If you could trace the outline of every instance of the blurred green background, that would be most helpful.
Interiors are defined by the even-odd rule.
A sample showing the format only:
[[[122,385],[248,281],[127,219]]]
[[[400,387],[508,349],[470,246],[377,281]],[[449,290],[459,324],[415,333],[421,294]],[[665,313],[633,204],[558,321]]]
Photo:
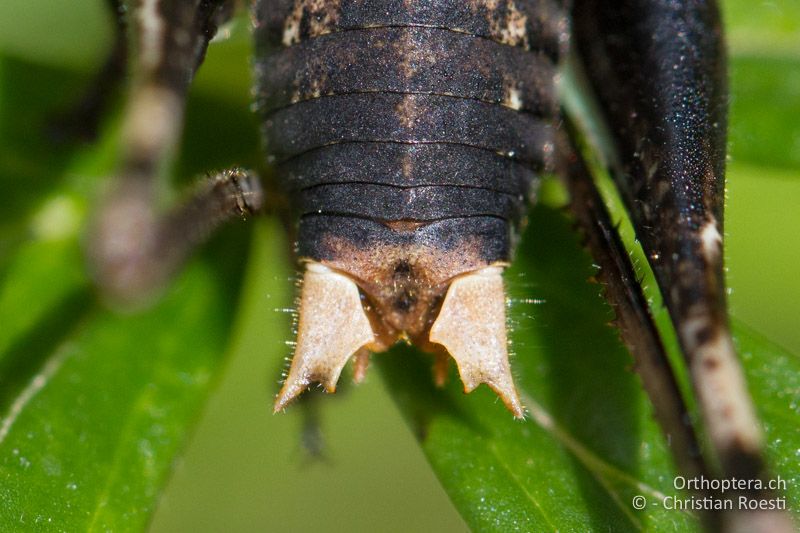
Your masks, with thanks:
[[[428,467],[416,441],[385,392],[377,372],[370,373],[365,384],[316,401],[326,446],[322,458],[313,458],[302,448],[303,420],[300,408],[272,416],[270,406],[291,340],[290,319],[295,273],[287,261],[281,231],[274,220],[256,221],[256,235],[226,369],[161,500],[152,525],[152,531],[303,531],[307,530],[454,531],[467,529]],[[800,236],[800,2],[753,2],[737,0],[722,3],[728,27],[731,56],[732,97],[726,240],[732,313],[793,353],[800,354]],[[252,164],[255,151],[254,119],[248,110],[249,86],[247,21],[239,20],[224,31],[233,35],[214,44],[191,92],[183,152],[193,156],[179,160],[176,173],[184,180],[204,170],[239,163]],[[0,6],[0,75],[24,71],[19,65],[56,67],[88,75],[101,62],[110,40],[110,19],[101,0],[54,3],[47,0],[4,0]],[[0,146],[0,169],[14,169],[15,156]],[[64,101],[75,88],[32,87],[30,91],[65,92]],[[227,158],[239,155],[245,160],[220,160],[213,154],[221,143]],[[0,120],[10,102],[0,94]]]

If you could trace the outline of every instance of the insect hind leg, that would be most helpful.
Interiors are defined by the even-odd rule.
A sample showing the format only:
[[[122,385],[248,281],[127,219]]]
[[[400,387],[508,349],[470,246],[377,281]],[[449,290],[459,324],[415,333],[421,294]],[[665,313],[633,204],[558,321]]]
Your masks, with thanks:
[[[258,179],[254,174],[237,168],[218,173],[199,185],[185,202],[164,213],[159,213],[154,205],[151,184],[143,180],[124,180],[119,183],[95,218],[89,238],[88,256],[95,280],[107,301],[124,307],[144,303],[160,289],[178,269],[192,250],[212,233],[218,226],[236,216],[245,217],[258,212],[263,204],[263,193]]]
[[[252,174],[238,170],[222,172],[204,184],[184,204],[162,211],[159,179],[164,169],[168,168],[181,134],[187,90],[194,74],[204,58],[208,43],[219,25],[230,16],[233,6],[232,0],[136,0],[131,2],[128,20],[130,63],[132,81],[122,125],[121,140],[122,147],[118,170],[91,228],[89,238],[89,260],[99,286],[110,299],[124,304],[141,301],[143,296],[153,294],[175,271],[194,246],[220,224],[235,215],[247,215],[260,209],[263,195],[258,181]]]
[[[194,74],[202,62],[209,42],[216,32],[218,26],[230,17],[232,9],[231,0],[196,0],[188,2],[178,2],[166,0],[137,0],[135,10],[131,16],[131,47],[135,54],[131,56],[133,80],[123,123],[122,139],[123,149],[120,178],[153,180],[171,156],[180,137],[187,90]]]

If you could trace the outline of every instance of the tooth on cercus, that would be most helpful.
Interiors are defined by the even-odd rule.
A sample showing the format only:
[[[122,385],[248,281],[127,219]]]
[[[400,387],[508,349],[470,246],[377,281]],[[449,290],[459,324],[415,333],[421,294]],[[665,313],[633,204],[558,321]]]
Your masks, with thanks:
[[[275,401],[274,410],[279,412],[293,399],[315,382],[322,384],[328,392],[335,392],[337,381],[348,359],[358,350],[374,341],[373,331],[362,305],[358,287],[351,279],[318,263],[308,263],[303,279],[300,299],[298,328],[296,348],[288,375]]]
[[[288,375],[273,405],[276,412],[283,409],[313,383],[321,383],[329,393],[335,392],[337,383],[344,366],[351,357],[355,360],[354,378],[356,382],[362,381],[368,365],[370,350],[382,351],[386,347],[377,340],[362,303],[358,287],[351,278],[321,264],[310,262],[306,266],[300,297],[298,330],[296,348]],[[429,341],[445,349],[436,352],[436,385],[444,385],[449,357],[455,359],[466,392],[470,392],[483,382],[493,389],[516,418],[523,418],[524,412],[512,378],[508,357],[505,310],[505,295],[501,266],[491,266],[457,277],[451,282],[439,313],[430,330]]]
[[[502,276],[502,266],[490,266],[458,277],[450,285],[438,316],[431,328],[429,338],[431,342],[444,346],[457,364],[465,392],[470,392],[482,383],[486,383],[502,400],[508,409],[518,418],[524,417],[524,411],[514,384],[509,365],[505,310],[505,294]]]

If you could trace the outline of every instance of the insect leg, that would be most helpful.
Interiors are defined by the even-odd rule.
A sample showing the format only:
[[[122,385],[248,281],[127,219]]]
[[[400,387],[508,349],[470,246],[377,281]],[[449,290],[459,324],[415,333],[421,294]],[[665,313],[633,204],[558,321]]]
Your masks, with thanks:
[[[232,215],[250,213],[260,207],[262,194],[256,178],[240,171],[230,171],[221,174],[200,189],[188,202],[174,209],[163,209],[159,179],[167,168],[180,137],[186,94],[190,81],[203,59],[208,43],[218,27],[231,13],[233,2],[226,0],[136,0],[128,3],[130,64],[133,78],[122,127],[122,149],[117,175],[97,215],[90,235],[89,256],[98,283],[113,300],[137,300],[164,282],[196,243],[212,229]]]
[[[697,434],[656,326],[627,250],[623,244],[584,158],[573,142],[576,130],[566,118],[570,138],[563,131],[557,140],[559,159],[557,171],[564,181],[570,196],[570,208],[585,238],[585,243],[595,262],[600,268],[597,279],[603,286],[604,295],[616,313],[614,323],[619,329],[620,337],[632,355],[635,369],[653,407],[654,415],[666,438],[679,473],[687,478],[709,477],[710,471],[701,450]],[[701,514],[705,524],[711,531],[719,528],[719,515],[709,510]],[[695,490],[697,498],[711,496],[708,491],[699,488]]]
[[[91,140],[97,136],[97,131],[103,114],[106,109],[109,100],[124,78],[128,63],[127,18],[122,0],[107,0],[107,4],[113,15],[115,23],[115,33],[112,47],[104,63],[86,92],[81,99],[65,112],[54,118],[49,132],[58,140],[67,140],[75,138]]]
[[[564,180],[570,196],[570,208],[585,237],[587,246],[594,260],[601,267],[597,278],[604,286],[604,294],[614,309],[621,337],[633,356],[636,370],[653,405],[656,418],[669,441],[676,464],[683,475],[690,477],[707,474],[707,469],[700,452],[700,448],[675,376],[670,366],[665,350],[629,256],[619,236],[585,161],[570,139],[562,132],[557,143],[560,158],[558,171]]]
[[[719,11],[715,2],[667,2],[656,0],[577,0],[573,11],[576,45],[611,130],[614,152],[608,155],[611,171],[630,212],[638,236],[654,272],[686,358],[707,434],[724,478],[767,479],[762,449],[763,438],[731,337],[726,306],[722,258],[722,234],[727,95],[726,65]],[[774,513],[761,513],[763,519],[784,525],[785,516]],[[766,497],[768,491],[747,491],[747,497]],[[756,524],[758,513],[749,514]]]
[[[149,205],[141,201],[150,194],[145,182],[130,180],[123,181],[114,193],[113,206],[104,208],[96,218],[91,235],[88,253],[96,282],[109,300],[118,304],[139,303],[159,289],[180,266],[188,254],[220,225],[234,217],[244,217],[259,211],[264,200],[259,180],[254,174],[238,169],[231,169],[217,174],[200,184],[185,202],[162,214],[158,213]]]
[[[171,156],[180,135],[187,89],[195,72],[204,58],[208,43],[216,32],[217,26],[229,18],[232,8],[232,0],[135,0],[130,8],[131,15],[130,28],[131,66],[133,79],[122,131],[123,148],[121,178],[153,181]]]

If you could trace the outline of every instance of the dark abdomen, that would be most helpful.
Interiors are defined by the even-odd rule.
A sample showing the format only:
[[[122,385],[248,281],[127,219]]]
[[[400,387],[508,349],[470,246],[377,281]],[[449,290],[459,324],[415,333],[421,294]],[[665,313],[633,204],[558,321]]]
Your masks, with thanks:
[[[298,222],[298,248],[301,258],[328,264],[353,276],[385,319],[412,333],[430,323],[430,311],[453,276],[510,259],[515,234],[523,220],[528,197],[542,172],[550,168],[553,151],[553,121],[557,115],[556,66],[567,42],[567,24],[563,7],[557,2],[526,0],[261,0],[256,8],[258,98],[267,150],[290,197]]]

